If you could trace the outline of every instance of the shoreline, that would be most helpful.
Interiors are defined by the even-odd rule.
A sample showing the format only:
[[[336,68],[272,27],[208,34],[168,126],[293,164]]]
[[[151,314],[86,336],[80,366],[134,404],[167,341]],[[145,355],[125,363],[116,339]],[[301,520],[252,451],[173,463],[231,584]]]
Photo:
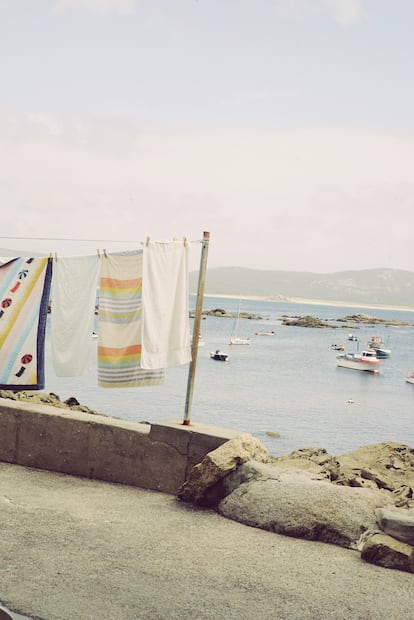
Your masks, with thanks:
[[[212,298],[235,299],[258,301],[262,301],[282,303],[288,303],[312,305],[330,306],[337,307],[349,307],[373,309],[408,312],[414,312],[414,307],[406,306],[394,306],[378,304],[363,304],[355,302],[330,301],[324,300],[290,297],[285,297],[281,298],[277,297],[267,296],[241,295],[243,296],[219,294],[204,294],[204,298]]]

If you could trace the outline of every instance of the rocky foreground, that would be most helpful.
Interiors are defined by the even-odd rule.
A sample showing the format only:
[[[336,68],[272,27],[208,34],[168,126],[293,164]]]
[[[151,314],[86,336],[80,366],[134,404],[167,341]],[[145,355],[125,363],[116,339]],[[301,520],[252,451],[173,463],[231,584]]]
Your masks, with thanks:
[[[329,543],[360,551],[362,559],[380,566],[414,573],[414,449],[402,444],[388,443],[362,447],[339,457],[330,456],[324,449],[303,449],[278,458],[270,457],[262,443],[245,432],[208,454],[192,471],[188,479],[178,491],[178,500],[215,509],[224,516],[248,525],[290,536]]]

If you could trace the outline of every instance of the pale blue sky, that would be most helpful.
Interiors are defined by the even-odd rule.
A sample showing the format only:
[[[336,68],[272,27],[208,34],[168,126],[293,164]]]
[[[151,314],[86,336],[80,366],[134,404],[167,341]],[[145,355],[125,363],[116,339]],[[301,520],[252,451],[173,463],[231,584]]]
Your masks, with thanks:
[[[24,247],[71,254],[88,253],[99,248],[126,249],[149,236],[160,239],[176,237],[200,238],[203,230],[211,231],[209,266],[233,265],[257,268],[327,272],[378,267],[412,269],[412,227],[414,151],[414,1],[405,0],[89,0],[0,0],[0,176],[1,234],[5,236],[129,240],[134,244],[43,242],[0,239],[0,248]],[[192,265],[198,265],[199,249],[195,244]]]

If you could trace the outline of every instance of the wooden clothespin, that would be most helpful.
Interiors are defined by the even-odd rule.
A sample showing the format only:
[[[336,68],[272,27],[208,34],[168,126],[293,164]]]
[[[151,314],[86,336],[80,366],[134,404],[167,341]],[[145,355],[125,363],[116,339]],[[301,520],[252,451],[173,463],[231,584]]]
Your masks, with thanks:
[[[150,242],[150,238],[148,235],[146,238],[146,244],[145,242],[146,247],[148,247]]]

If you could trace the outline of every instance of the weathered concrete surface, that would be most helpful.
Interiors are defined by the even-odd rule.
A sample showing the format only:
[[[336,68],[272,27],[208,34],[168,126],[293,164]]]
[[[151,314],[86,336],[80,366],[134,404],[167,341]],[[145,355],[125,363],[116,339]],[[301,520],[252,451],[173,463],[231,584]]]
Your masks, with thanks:
[[[224,518],[211,510],[193,508],[168,494],[0,463],[0,596],[8,608],[44,620],[250,620],[254,618],[262,620],[397,620],[412,618],[412,574],[395,570],[389,571],[361,560],[358,552],[334,546],[291,538],[249,527]]]
[[[0,461],[84,477],[142,487],[174,494],[186,479],[189,470],[211,450],[216,448],[235,436],[238,432],[212,426],[193,424],[187,426],[174,422],[155,425],[134,423],[104,416],[53,406],[0,398]]]

